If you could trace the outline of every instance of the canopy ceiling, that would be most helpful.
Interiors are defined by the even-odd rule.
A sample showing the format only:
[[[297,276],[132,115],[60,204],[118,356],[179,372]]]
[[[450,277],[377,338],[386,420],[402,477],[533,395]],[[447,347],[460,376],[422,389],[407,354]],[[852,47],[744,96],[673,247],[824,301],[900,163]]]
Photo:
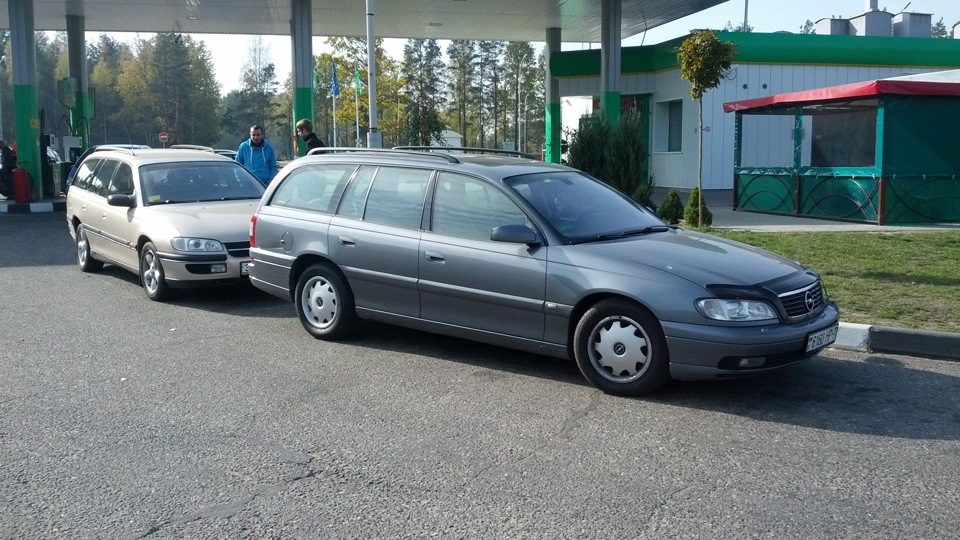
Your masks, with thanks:
[[[561,40],[569,42],[601,42],[601,0],[380,0],[375,2],[375,33],[380,38],[416,38],[544,41],[546,28],[561,27]],[[84,16],[86,32],[155,32],[290,35],[291,0],[33,0],[36,30],[65,31],[67,15]],[[729,0],[622,0],[622,37],[626,38],[693,13],[724,3]],[[366,36],[365,0],[312,0],[313,34],[320,36]],[[5,6],[0,11],[0,28],[9,28],[9,13]]]

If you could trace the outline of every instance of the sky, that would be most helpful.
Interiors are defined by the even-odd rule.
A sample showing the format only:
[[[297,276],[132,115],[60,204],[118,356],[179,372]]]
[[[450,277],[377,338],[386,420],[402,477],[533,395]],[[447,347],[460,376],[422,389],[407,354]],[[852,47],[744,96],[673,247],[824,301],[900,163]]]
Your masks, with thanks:
[[[690,30],[707,28],[721,29],[729,22],[735,26],[742,22],[746,11],[747,22],[755,32],[799,31],[807,20],[813,21],[834,16],[848,18],[861,15],[869,4],[869,0],[806,0],[799,2],[788,0],[730,0],[722,4],[623,40],[623,46],[650,45],[686,35]],[[203,41],[211,53],[217,79],[224,94],[239,87],[241,72],[254,36],[241,35],[194,34],[194,39]],[[878,7],[893,13],[904,11],[931,14],[933,24],[942,19],[949,33],[954,23],[960,22],[960,0],[896,0],[892,5],[889,0],[878,0]],[[292,64],[289,36],[263,36],[264,45],[268,48],[280,82],[286,79]],[[404,39],[385,39],[387,53],[397,58],[401,58]],[[599,43],[563,43],[562,50],[599,48]],[[314,55],[329,51],[323,43],[325,37],[314,37]],[[131,42],[136,34],[114,34],[116,39]],[[97,38],[94,34],[86,36],[89,43]],[[544,43],[535,43],[538,48]]]

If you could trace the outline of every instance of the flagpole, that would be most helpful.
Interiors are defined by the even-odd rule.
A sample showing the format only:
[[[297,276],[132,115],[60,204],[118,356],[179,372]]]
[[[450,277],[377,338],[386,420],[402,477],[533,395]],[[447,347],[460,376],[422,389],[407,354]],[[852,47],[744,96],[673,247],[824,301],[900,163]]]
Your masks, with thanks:
[[[336,101],[336,98],[339,94],[339,84],[337,79],[335,59],[331,57],[332,77],[332,86],[331,91],[333,102],[333,140],[331,145],[335,147],[338,146],[337,137]]]
[[[358,148],[362,146],[360,134],[359,111],[359,96],[362,90],[362,88],[358,70],[355,65],[355,95],[356,117],[356,139],[355,143]]]

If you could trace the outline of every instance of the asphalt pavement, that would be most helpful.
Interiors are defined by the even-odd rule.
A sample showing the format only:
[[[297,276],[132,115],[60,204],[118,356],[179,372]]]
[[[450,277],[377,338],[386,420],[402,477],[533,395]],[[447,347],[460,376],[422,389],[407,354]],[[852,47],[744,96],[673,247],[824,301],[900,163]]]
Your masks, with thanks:
[[[732,190],[704,190],[707,204],[713,216],[713,227],[718,229],[741,230],[770,233],[811,232],[883,232],[960,231],[960,224],[948,224],[918,227],[886,226],[815,219],[737,210],[733,208]],[[841,322],[834,348],[865,352],[885,353],[954,360],[960,360],[960,334],[891,327],[868,324]],[[17,203],[11,200],[0,200],[0,213],[40,213],[65,211],[65,199],[61,198],[25,203]],[[654,201],[660,201],[667,192],[666,188],[655,188]],[[681,199],[685,200],[686,196],[681,194]]]

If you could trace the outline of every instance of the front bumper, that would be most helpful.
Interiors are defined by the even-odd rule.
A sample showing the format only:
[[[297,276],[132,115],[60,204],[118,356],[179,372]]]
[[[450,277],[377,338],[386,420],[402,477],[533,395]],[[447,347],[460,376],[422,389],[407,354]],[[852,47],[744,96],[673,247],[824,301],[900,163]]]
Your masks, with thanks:
[[[682,380],[697,380],[739,377],[766,372],[804,361],[816,355],[823,347],[806,352],[807,337],[812,333],[831,327],[839,323],[839,311],[835,303],[831,302],[817,317],[794,325],[777,324],[764,326],[738,327],[709,326],[678,323],[663,323],[670,357],[670,371],[672,378]],[[737,367],[740,359],[751,359],[751,363],[763,362],[751,367]]]
[[[223,285],[248,279],[250,257],[242,258],[224,254],[207,254],[187,255],[176,253],[163,252],[158,254],[164,271],[165,280],[173,287],[181,288]]]

